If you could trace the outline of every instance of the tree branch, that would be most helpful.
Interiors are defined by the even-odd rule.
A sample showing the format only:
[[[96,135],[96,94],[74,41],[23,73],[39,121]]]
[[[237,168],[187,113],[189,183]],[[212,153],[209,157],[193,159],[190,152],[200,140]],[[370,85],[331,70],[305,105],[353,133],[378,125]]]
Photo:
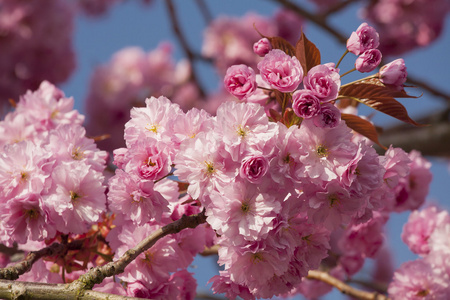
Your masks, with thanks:
[[[352,287],[348,285],[327,273],[325,272],[314,270],[309,270],[307,278],[310,279],[322,281],[338,289],[342,293],[359,299],[366,300],[390,300],[387,296],[380,294],[376,292],[368,292],[359,290]]]
[[[197,57],[191,49],[186,39],[181,30],[176,13],[174,4],[173,4],[172,0],[165,0],[172,26],[172,29],[181,45],[182,48],[191,65],[191,71],[190,78],[193,83],[198,87],[199,93],[202,99],[205,99],[206,94],[199,81],[195,72],[195,66],[194,64]]]
[[[206,24],[210,24],[213,18],[211,13],[208,8],[204,0],[196,0],[197,6],[199,7],[201,14],[202,12],[203,17],[205,20]]]
[[[29,271],[32,267],[35,262],[43,257],[50,256],[57,256],[64,255],[67,251],[72,250],[79,250],[83,245],[84,240],[79,240],[66,244],[62,243],[54,243],[49,246],[38,251],[33,251],[27,254],[24,260],[21,261],[12,266],[5,268],[0,268],[0,279],[16,280],[19,276]]]
[[[362,0],[345,0],[337,3],[332,6],[331,6],[325,11],[320,13],[319,16],[319,17],[324,19],[330,15],[340,11],[345,8],[349,5],[353,3],[355,3],[360,1]]]

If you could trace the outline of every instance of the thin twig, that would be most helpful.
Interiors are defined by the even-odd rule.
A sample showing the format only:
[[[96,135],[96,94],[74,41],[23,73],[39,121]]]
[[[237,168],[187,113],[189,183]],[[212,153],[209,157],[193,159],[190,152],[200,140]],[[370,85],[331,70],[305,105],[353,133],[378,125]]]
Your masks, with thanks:
[[[308,11],[300,6],[295,4],[288,0],[272,0],[291,10],[310,21],[314,23],[329,33],[334,37],[341,43],[345,44],[348,38],[340,32],[335,29],[327,23],[326,18],[322,18],[315,14]]]
[[[203,252],[199,253],[202,256],[207,256],[218,255],[218,251],[220,247],[220,245],[214,245],[214,246],[207,248],[205,246],[205,250]]]
[[[338,289],[342,293],[354,297],[358,299],[367,300],[390,300],[387,296],[380,294],[376,292],[368,292],[359,290],[352,287],[346,284],[342,281],[336,278],[325,272],[321,271],[313,270],[309,270],[307,277],[309,279],[319,280],[324,282]]]
[[[332,14],[336,13],[347,7],[349,5],[353,3],[359,2],[361,0],[344,0],[346,1],[341,1],[330,7],[325,11],[320,13],[319,16],[319,17],[324,19],[331,15]]]
[[[193,83],[195,83],[199,91],[200,97],[203,99],[205,99],[206,94],[199,81],[195,72],[195,59],[199,56],[194,54],[181,30],[180,24],[179,24],[174,4],[173,4],[172,0],[165,0],[172,26],[172,30],[173,30],[178,40],[179,41],[184,52],[191,65],[191,71],[190,78]]]
[[[202,14],[206,24],[208,25],[211,23],[213,18],[211,13],[208,8],[204,0],[196,0],[197,6],[198,6],[201,13]]]

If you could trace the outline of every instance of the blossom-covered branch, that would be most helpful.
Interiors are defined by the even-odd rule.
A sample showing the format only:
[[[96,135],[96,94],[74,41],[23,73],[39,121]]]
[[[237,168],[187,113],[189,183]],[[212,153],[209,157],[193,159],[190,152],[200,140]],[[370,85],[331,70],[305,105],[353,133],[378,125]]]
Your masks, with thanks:
[[[60,285],[55,284],[27,283],[12,281],[0,280],[0,297],[8,299],[15,299],[22,295],[29,295],[37,299],[48,299],[50,293],[53,299],[66,299],[67,295],[71,293],[75,296],[82,296],[78,299],[137,299],[127,297],[107,298],[112,295],[106,294],[104,297],[94,298],[104,293],[89,291],[94,285],[102,282],[104,278],[122,273],[126,266],[131,262],[139,255],[150,248],[160,239],[167,235],[177,233],[187,228],[194,228],[201,224],[206,222],[206,217],[204,211],[198,214],[189,216],[183,215],[180,219],[169,224],[157,230],[141,242],[135,247],[129,250],[117,260],[103,266],[92,268],[78,279],[70,284]],[[78,243],[72,243],[70,247],[64,245],[56,244],[31,254],[20,265],[5,269],[3,278],[14,279],[17,273],[22,274],[31,268],[33,262],[42,257],[48,255],[54,255],[73,247],[79,247]]]

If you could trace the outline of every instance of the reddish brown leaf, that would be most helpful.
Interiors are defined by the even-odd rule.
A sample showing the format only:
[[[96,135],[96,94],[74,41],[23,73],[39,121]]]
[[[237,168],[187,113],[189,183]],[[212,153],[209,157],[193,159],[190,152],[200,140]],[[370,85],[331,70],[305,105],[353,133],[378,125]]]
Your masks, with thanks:
[[[272,120],[276,122],[280,121],[282,117],[280,113],[277,111],[273,109],[269,109],[269,116]]]
[[[347,97],[353,99],[370,107],[400,120],[417,126],[423,126],[410,118],[405,107],[401,103],[393,98],[417,98],[417,97],[408,95],[404,90],[398,91],[385,86],[381,84],[363,83],[356,83],[354,84],[342,87],[339,93],[340,97]]]
[[[283,119],[283,124],[285,124],[288,128],[294,125],[300,125],[303,119],[295,114],[295,113],[291,108],[287,108],[284,114]]]
[[[380,143],[378,139],[378,134],[376,129],[374,125],[370,122],[358,116],[350,114],[343,114],[345,113],[341,114],[341,119],[345,121],[348,127],[371,140],[384,149],[387,150],[387,148]]]
[[[187,192],[187,191],[189,184],[184,182],[177,182],[178,184],[179,193],[183,193]]]
[[[293,45],[292,45],[287,41],[284,39],[280,37],[267,37],[271,44],[273,49],[279,49],[283,51],[290,56],[295,56],[295,53],[296,51]]]
[[[281,107],[281,111],[284,112],[287,106],[291,100],[292,98],[291,94],[287,93],[284,93],[274,89],[275,97],[277,101]]]
[[[295,49],[295,55],[300,62],[303,68],[304,76],[306,76],[307,72],[313,67],[321,63],[321,56],[320,52],[314,43],[313,43],[307,39],[303,32],[302,33],[300,39],[297,41]]]

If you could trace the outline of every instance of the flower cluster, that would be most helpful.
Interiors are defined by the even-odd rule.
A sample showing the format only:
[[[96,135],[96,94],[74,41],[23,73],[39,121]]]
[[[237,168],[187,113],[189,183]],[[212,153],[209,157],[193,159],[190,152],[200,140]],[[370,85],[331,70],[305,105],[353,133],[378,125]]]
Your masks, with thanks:
[[[413,211],[403,229],[402,236],[403,240],[413,252],[421,256],[422,258],[402,264],[398,270],[394,273],[394,277],[388,289],[389,296],[393,299],[418,299],[418,297],[426,297],[429,299],[445,299],[450,292],[450,244],[447,236],[450,234],[450,216],[447,211],[443,211],[434,206],[430,206],[420,211]]]
[[[190,65],[184,61],[175,64],[172,57],[172,48],[170,44],[164,42],[151,52],[144,52],[141,48],[134,47],[126,48],[116,53],[110,62],[95,69],[91,79],[90,88],[85,102],[88,120],[87,128],[88,134],[95,135],[111,134],[111,138],[100,142],[99,146],[110,151],[123,146],[123,127],[129,118],[129,110],[135,106],[143,106],[143,99],[152,96],[158,97],[163,94],[171,97],[173,101],[178,103],[186,110],[199,104],[199,91],[189,80]]]
[[[370,26],[365,22],[358,27],[357,31],[353,32],[350,37],[347,41],[347,50],[352,53],[358,56],[355,63],[355,67],[358,71],[363,73],[372,71],[380,64],[382,56],[380,50],[376,49],[379,45],[379,35],[374,28]]]
[[[381,35],[380,44],[381,51],[386,55],[396,55],[401,54],[419,47],[427,46],[441,35],[445,19],[450,10],[450,3],[445,0],[436,0],[430,1],[418,0],[414,0],[406,2],[395,0],[381,0],[374,2],[370,2],[368,6],[363,10],[363,16],[373,23]]]
[[[28,241],[41,241],[54,238],[56,234],[81,234],[87,232],[90,226],[98,221],[102,213],[106,211],[105,187],[103,173],[108,153],[98,150],[93,140],[86,137],[84,128],[80,125],[85,118],[73,109],[73,99],[64,97],[63,93],[48,82],[43,82],[35,92],[28,91],[17,104],[16,110],[8,114],[0,124],[0,145],[2,149],[0,160],[0,216],[1,242],[10,246],[14,243],[24,244]]]
[[[42,80],[48,80],[55,83],[59,83],[65,81],[75,68],[75,56],[72,46],[73,13],[71,5],[67,1],[59,0],[25,1],[6,0],[1,2],[0,19],[1,44],[0,71],[0,103],[4,103],[11,98],[16,99],[28,89],[37,89]]]

